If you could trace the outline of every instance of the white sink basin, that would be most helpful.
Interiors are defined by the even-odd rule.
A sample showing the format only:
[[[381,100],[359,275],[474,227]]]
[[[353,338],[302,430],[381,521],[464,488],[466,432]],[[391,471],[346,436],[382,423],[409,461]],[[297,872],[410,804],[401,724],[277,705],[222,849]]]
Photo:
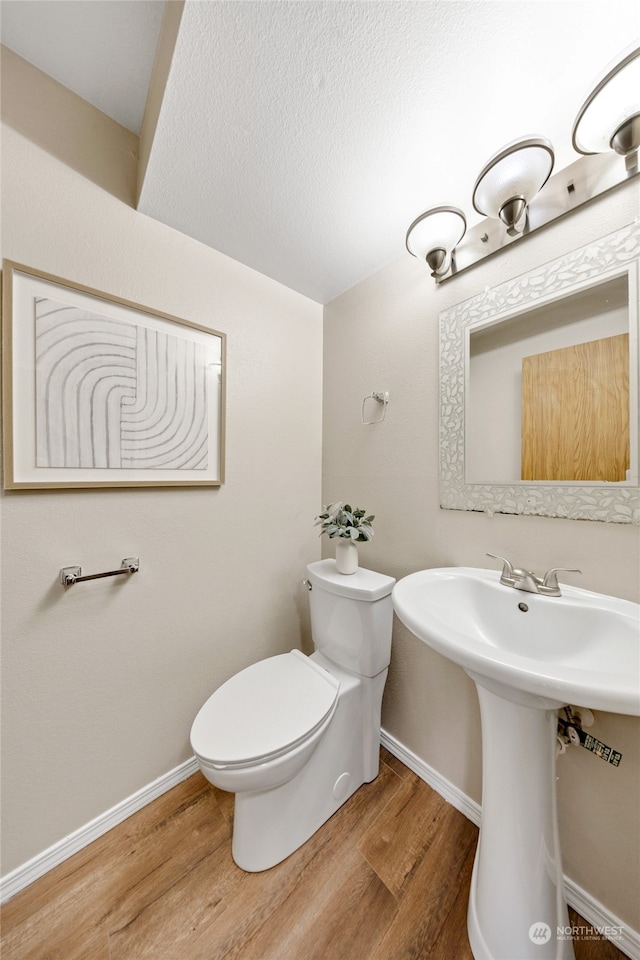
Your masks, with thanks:
[[[393,591],[393,604],[399,619],[421,640],[474,675],[525,692],[559,701],[623,714],[640,715],[640,605],[562,584],[562,596],[550,598],[501,585],[498,571],[459,567],[422,570],[399,580]]]

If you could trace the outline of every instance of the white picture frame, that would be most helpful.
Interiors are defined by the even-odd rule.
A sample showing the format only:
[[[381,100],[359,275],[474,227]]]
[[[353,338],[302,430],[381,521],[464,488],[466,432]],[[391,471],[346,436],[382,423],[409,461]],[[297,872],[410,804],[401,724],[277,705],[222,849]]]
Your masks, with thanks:
[[[166,486],[218,486],[224,482],[224,417],[226,338],[221,332],[7,260],[3,261],[3,447],[4,489],[17,490]]]

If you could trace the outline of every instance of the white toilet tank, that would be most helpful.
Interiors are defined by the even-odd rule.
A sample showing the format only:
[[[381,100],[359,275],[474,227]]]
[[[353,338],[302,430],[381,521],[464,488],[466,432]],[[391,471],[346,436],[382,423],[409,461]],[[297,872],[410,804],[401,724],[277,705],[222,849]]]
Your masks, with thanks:
[[[332,558],[309,564],[306,568],[311,589],[309,595],[312,636],[315,648],[329,660],[353,673],[367,677],[375,677],[390,665],[393,610],[391,592],[395,582],[394,578],[360,567],[351,575],[340,575]]]

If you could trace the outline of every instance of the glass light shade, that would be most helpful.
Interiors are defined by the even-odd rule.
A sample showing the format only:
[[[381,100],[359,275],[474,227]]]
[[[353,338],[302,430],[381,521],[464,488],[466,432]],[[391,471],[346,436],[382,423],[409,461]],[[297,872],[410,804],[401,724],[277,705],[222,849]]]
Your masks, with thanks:
[[[589,95],[579,111],[573,127],[572,138],[573,145],[578,153],[589,154],[606,152],[612,149],[611,141],[617,130],[626,122],[640,115],[640,46],[628,52],[613,68],[608,70]]]
[[[438,206],[423,213],[412,223],[407,232],[406,239],[407,250],[414,256],[420,259],[427,260],[428,254],[441,249],[447,259],[464,235],[466,230],[466,219],[463,212],[454,206]]]
[[[542,137],[519,139],[508,145],[491,158],[480,173],[473,190],[473,205],[477,212],[492,218],[499,218],[502,208],[512,200],[520,199],[527,205],[532,201],[550,176],[554,162],[554,154],[552,144]]]

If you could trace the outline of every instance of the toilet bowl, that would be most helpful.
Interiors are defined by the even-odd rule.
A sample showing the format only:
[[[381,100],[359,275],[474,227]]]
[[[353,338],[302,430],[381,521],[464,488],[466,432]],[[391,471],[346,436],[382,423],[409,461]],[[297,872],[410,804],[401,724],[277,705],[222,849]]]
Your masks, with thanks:
[[[262,660],[241,671],[217,689],[201,708],[191,728],[191,744],[202,772],[215,787],[235,793],[232,857],[239,867],[252,872],[271,868],[296,850],[363,784],[378,774],[381,701],[390,658],[392,615],[391,592],[395,579],[361,568],[350,576],[338,574],[334,559],[310,564],[307,569],[314,653],[309,657],[296,650]]]
[[[263,790],[276,787],[292,778],[306,762],[318,743],[335,711],[339,688],[337,680],[296,649],[289,653],[269,658],[252,665],[230,679],[213,694],[198,713],[191,732],[191,744],[203,771],[209,780],[221,789],[234,792]]]

